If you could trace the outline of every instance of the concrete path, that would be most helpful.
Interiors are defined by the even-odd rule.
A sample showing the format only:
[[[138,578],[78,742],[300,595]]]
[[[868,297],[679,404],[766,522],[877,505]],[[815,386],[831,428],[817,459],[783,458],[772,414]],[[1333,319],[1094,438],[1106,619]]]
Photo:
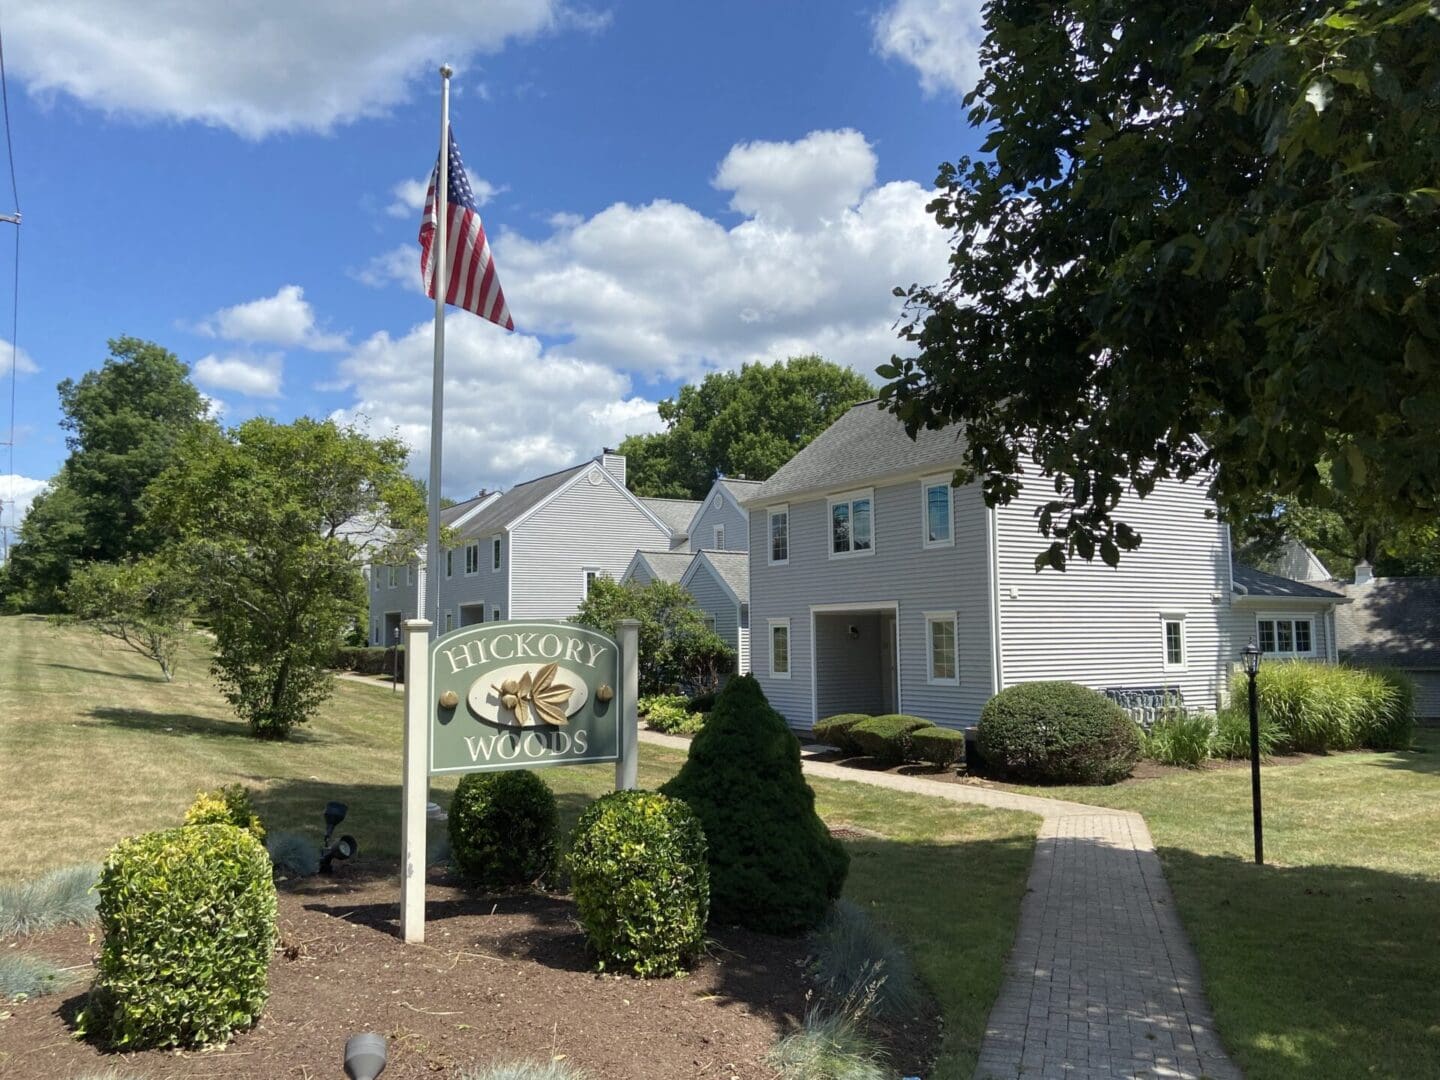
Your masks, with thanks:
[[[1039,814],[1043,820],[1005,980],[989,1018],[975,1080],[1026,1078],[1100,1080],[1115,1077],[1238,1080],[1241,1076],[1220,1045],[1202,988],[1197,961],[1180,924],[1146,824],[1139,814],[992,789],[853,769],[807,759],[803,769],[810,776],[864,783],[961,802]],[[684,750],[686,739],[641,731],[640,740]]]

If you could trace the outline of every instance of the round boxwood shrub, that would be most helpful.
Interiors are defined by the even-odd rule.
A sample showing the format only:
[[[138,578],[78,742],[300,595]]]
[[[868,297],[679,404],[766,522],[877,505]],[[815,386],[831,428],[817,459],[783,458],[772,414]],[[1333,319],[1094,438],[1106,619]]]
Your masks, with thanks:
[[[1107,784],[1128,777],[1140,753],[1140,729],[1117,704],[1098,692],[1070,682],[1029,682],[1007,688],[991,698],[982,711],[977,732],[978,746],[988,766],[1005,778],[1021,781],[1051,783]]]
[[[850,735],[851,729],[858,724],[871,718],[869,714],[840,714],[817,721],[812,730],[812,737],[818,742],[856,755],[861,752],[859,746]]]
[[[909,736],[912,754],[916,759],[941,767],[945,767],[953,764],[963,756],[965,737],[962,731],[934,726],[929,726],[910,731]]]
[[[250,1026],[259,1016],[268,995],[267,973],[276,938],[276,894],[267,852],[251,832],[229,825],[199,825],[146,834],[122,841],[107,857],[98,885],[98,912],[104,936],[94,988],[80,1019],[81,1031],[102,1036],[114,1046],[135,1049],[170,1046],[196,1046],[225,1040],[234,1030]]]
[[[749,675],[733,677],[719,695],[704,729],[693,739],[685,766],[660,790],[687,803],[700,819],[708,842],[712,918],[719,923],[739,925],[766,932],[792,934],[810,930],[822,920],[841,891],[848,870],[849,856],[814,810],[814,795],[801,773],[800,744],[781,716],[768,704],[757,681]]]
[[[850,728],[848,734],[858,747],[859,751],[887,764],[897,764],[906,760],[911,754],[911,733],[932,726],[930,722],[917,717],[900,714],[888,714],[868,718]]]
[[[468,886],[484,891],[495,891],[529,885],[544,877],[555,865],[558,830],[558,808],[552,791],[534,772],[521,770],[466,774],[458,784],[447,815],[452,862]]]
[[[654,792],[618,791],[596,800],[581,816],[574,833],[570,855],[573,894],[587,938],[601,968],[620,966],[644,977],[672,975],[692,963],[702,947],[709,908],[709,878],[705,837],[699,818],[682,802]]]

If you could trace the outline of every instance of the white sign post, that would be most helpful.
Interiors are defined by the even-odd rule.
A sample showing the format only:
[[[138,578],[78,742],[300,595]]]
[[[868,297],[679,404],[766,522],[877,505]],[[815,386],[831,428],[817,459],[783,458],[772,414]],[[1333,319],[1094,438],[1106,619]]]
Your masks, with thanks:
[[[439,647],[438,660],[447,656],[445,642],[464,642],[466,630],[451,633],[432,646],[430,639],[431,622],[422,618],[404,621],[405,672],[404,747],[402,806],[402,854],[401,930],[404,943],[423,943],[426,874],[427,802],[432,763],[431,746],[437,722],[454,721],[457,710],[468,709],[468,698],[453,692],[437,697],[431,683],[431,648]],[[640,622],[622,619],[614,642],[619,654],[618,732],[615,741],[615,789],[628,790],[638,787],[638,645]],[[441,685],[469,661],[472,654],[458,645],[449,650],[451,667],[437,676]],[[526,767],[527,763],[518,753],[519,746],[529,745],[524,737],[515,739],[515,753],[500,758],[513,764],[500,767]],[[508,630],[548,625],[522,622],[486,624],[506,631],[507,639],[517,636]],[[543,651],[548,637],[559,647],[558,635],[518,634]],[[482,765],[439,769],[445,772],[495,768],[495,761]],[[583,631],[605,642],[612,640],[590,631]],[[545,745],[537,737],[534,749]],[[483,657],[484,651],[477,648],[475,657]],[[548,764],[572,763],[553,759]]]

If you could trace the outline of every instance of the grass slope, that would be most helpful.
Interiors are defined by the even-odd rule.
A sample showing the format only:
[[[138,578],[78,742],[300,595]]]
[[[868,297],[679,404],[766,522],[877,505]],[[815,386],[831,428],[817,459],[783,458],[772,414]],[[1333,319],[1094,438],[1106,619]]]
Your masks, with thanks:
[[[0,617],[0,761],[23,763],[15,782],[0,783],[0,882],[28,879],[55,865],[100,859],[123,836],[178,824],[197,790],[240,781],[254,790],[256,807],[271,832],[301,830],[319,841],[324,803],[335,798],[350,806],[343,829],[359,838],[366,860],[398,860],[401,754],[401,696],[381,687],[337,680],[335,695],[315,720],[284,743],[256,741],[231,713],[209,678],[203,639],[189,643],[172,684],[162,681],[154,664],[81,629],[57,627],[35,617]],[[833,824],[846,823],[875,835],[851,843],[853,861],[846,896],[864,906],[904,944],[944,1014],[945,1037],[932,1080],[968,1080],[1014,933],[1038,822],[1033,816],[967,807],[853,783],[814,781],[820,812]],[[613,788],[613,767],[585,766],[541,770],[558,797],[566,831],[589,800]],[[653,789],[679,769],[684,754],[642,744],[639,783]],[[442,777],[431,796],[446,804],[456,781]]]
[[[1200,956],[1206,986],[1225,1045],[1251,1080],[1440,1076],[1440,780],[1440,732],[1421,732],[1418,751],[1343,754],[1262,768],[1266,867],[1253,866],[1249,769],[1208,770],[1113,787],[1031,789],[1034,793],[1136,810],[1146,817],[1175,895],[1179,912]]]

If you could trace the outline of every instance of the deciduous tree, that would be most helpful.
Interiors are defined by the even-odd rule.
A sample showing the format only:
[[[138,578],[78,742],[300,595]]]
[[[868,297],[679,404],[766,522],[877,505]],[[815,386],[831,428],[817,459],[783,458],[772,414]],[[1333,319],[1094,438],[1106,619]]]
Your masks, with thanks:
[[[1036,562],[1062,567],[1068,555],[1114,562],[1140,540],[1116,502],[1130,491],[1144,497],[1162,477],[1198,478],[1232,521],[1254,511],[1268,493],[1323,506],[1321,461],[1333,462],[1332,486],[1342,494],[1364,487],[1374,504],[1399,520],[1434,515],[1440,503],[1440,317],[1440,11],[1410,0],[1232,0],[1187,4],[1161,0],[993,0],[987,6],[981,80],[968,99],[971,121],[987,131],[981,158],[942,165],[932,212],[954,239],[949,276],[942,284],[909,288],[908,352],[882,368],[883,397],[911,429],[960,424],[967,447],[962,479],[980,478],[989,502],[1007,502],[1026,482],[1058,485],[1039,525],[1054,543]]]
[[[765,480],[852,405],[875,395],[869,380],[846,368],[813,355],[794,357],[780,364],[746,364],[737,372],[717,372],[706,376],[698,385],[683,385],[675,398],[660,401],[659,412],[668,429],[655,434],[627,437],[619,448],[627,457],[628,484],[638,495],[702,499],[718,475]]]
[[[147,494],[147,523],[175,539],[194,576],[197,596],[217,636],[214,671],[228,700],[258,737],[283,739],[327,698],[332,685],[325,667],[365,597],[359,555],[401,560],[414,551],[424,533],[425,509],[418,486],[403,472],[409,451],[397,438],[373,439],[355,429],[303,418],[287,425],[257,417],[225,433],[208,426],[191,432],[182,445],[179,461],[156,480]]]
[[[165,681],[170,682],[188,621],[190,602],[188,583],[182,571],[160,556],[122,563],[85,563],[72,574],[65,596],[72,617],[103,635],[115,639],[158,665]]]
[[[657,580],[643,586],[633,582],[622,585],[605,576],[594,580],[573,621],[616,637],[621,619],[639,620],[639,680],[642,693],[669,691],[682,684],[701,690],[715,689],[720,676],[734,668],[734,652],[717,634],[707,628],[693,597],[678,584]]]

